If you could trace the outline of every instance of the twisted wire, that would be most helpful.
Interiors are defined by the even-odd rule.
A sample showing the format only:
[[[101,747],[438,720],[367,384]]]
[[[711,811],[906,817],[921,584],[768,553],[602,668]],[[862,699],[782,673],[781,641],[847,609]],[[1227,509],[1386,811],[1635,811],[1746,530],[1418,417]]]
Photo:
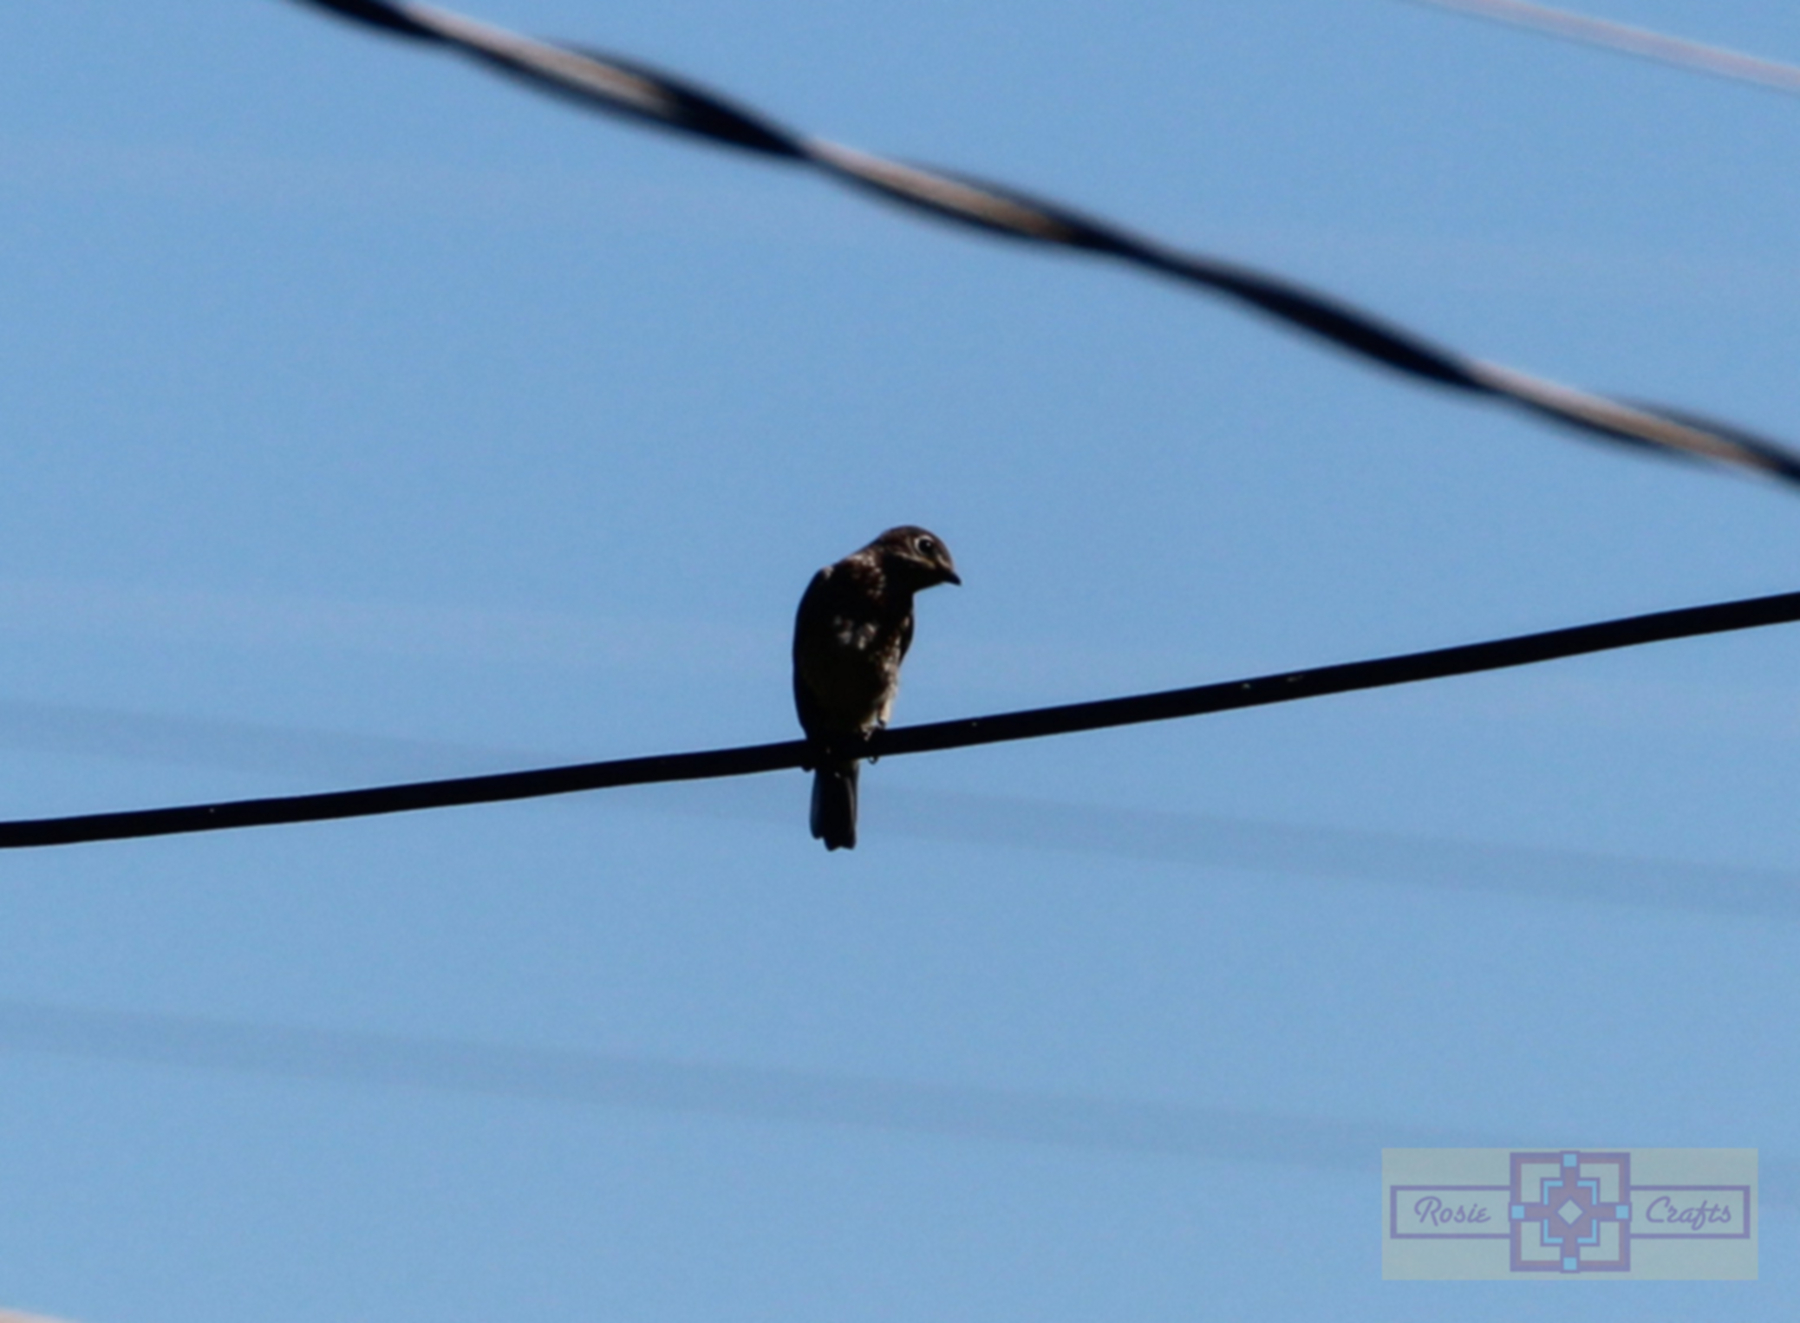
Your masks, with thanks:
[[[1170,247],[1117,225],[988,181],[894,161],[820,138],[806,136],[686,80],[610,54],[530,38],[432,6],[395,0],[298,0],[395,35],[447,46],[500,71],[579,103],[747,151],[804,165],[888,200],[991,233],[1103,255],[1224,295],[1354,354],[1439,386],[1503,402],[1594,436],[1683,457],[1718,462],[1800,485],[1800,454],[1744,429],[1664,407],[1609,398],[1455,352],[1306,286],[1223,260]]]
[[[1643,615],[1471,644],[1160,692],[878,730],[863,749],[869,757],[898,756],[1190,717],[1539,663],[1550,660],[1800,620],[1800,591]],[[804,740],[616,760],[343,791],[0,823],[0,850],[329,820],[534,798],[630,785],[729,777],[807,766],[813,750]]]

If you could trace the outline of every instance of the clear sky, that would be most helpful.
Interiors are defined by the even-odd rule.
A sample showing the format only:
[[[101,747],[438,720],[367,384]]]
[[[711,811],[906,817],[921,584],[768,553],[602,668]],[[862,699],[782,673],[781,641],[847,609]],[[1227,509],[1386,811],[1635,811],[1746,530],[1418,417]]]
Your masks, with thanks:
[[[1279,1319],[1794,1318],[1800,1197],[1800,636],[1791,627],[1194,721],[885,762],[865,772],[862,848],[829,856],[807,837],[801,774],[375,820],[78,848],[0,858],[0,1305],[96,1323],[344,1319]],[[790,738],[787,636],[807,576],[896,522],[927,524],[953,548],[966,583],[922,598],[901,723],[1214,680],[1800,587],[1800,493],[1601,445],[1365,367],[1236,309],[1115,267],[927,223],[792,170],[574,110],[452,59],[276,0],[58,1],[0,8],[0,812],[18,818]],[[1391,0],[683,5],[470,0],[477,16],[675,68],[809,131],[1053,195],[1185,245],[1289,273],[1468,351],[1565,381],[1725,417],[1799,444],[1800,102]],[[1378,1280],[1379,1147],[1451,1142],[1758,1147],[1772,1199],[1759,1282],[1583,1292]],[[1800,9],[1766,0],[1612,0],[1604,16],[1800,60]]]

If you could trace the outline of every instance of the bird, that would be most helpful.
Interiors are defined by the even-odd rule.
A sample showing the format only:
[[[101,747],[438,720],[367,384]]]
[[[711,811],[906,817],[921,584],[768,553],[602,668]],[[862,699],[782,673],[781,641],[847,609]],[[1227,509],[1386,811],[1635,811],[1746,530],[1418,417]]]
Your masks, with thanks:
[[[962,584],[948,548],[938,536],[918,526],[904,525],[887,530],[864,547],[815,573],[797,609],[793,646],[793,690],[798,718],[812,747],[809,763],[814,772],[810,820],[811,834],[830,850],[855,848],[860,753],[872,731],[887,725],[897,691],[901,664],[913,639],[915,593],[941,583]]]

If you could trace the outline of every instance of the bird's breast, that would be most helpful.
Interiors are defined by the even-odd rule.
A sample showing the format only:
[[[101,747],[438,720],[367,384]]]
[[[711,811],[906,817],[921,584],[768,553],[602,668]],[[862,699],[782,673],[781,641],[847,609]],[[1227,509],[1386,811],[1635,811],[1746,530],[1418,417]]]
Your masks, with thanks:
[[[819,717],[830,732],[866,734],[883,721],[897,689],[903,647],[902,630],[879,621],[839,619],[829,633],[800,641],[795,658],[799,675],[814,703]]]

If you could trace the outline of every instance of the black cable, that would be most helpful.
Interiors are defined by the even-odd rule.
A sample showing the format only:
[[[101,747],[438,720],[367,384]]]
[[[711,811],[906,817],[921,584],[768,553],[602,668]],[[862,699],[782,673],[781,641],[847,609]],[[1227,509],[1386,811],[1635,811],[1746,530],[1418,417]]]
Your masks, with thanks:
[[[867,743],[868,756],[897,756],[1188,717],[1532,664],[1566,657],[1800,620],[1800,591],[1668,611],[1460,646],[1140,695],[902,727],[878,732]],[[630,785],[739,776],[804,766],[810,753],[805,740],[636,758],[344,791],[0,823],[0,850],[317,821],[533,798]]]
[[[565,99],[725,145],[810,166],[837,180],[931,215],[1005,236],[1103,255],[1230,297],[1368,360],[1436,385],[1502,401],[1594,436],[1679,456],[1736,465],[1800,485],[1800,454],[1739,427],[1715,424],[1694,414],[1594,394],[1455,352],[1406,329],[1284,278],[1161,244],[1106,221],[992,182],[888,159],[794,131],[691,82],[617,56],[523,36],[433,6],[396,0],[300,0],[387,32],[453,48],[491,67]]]

